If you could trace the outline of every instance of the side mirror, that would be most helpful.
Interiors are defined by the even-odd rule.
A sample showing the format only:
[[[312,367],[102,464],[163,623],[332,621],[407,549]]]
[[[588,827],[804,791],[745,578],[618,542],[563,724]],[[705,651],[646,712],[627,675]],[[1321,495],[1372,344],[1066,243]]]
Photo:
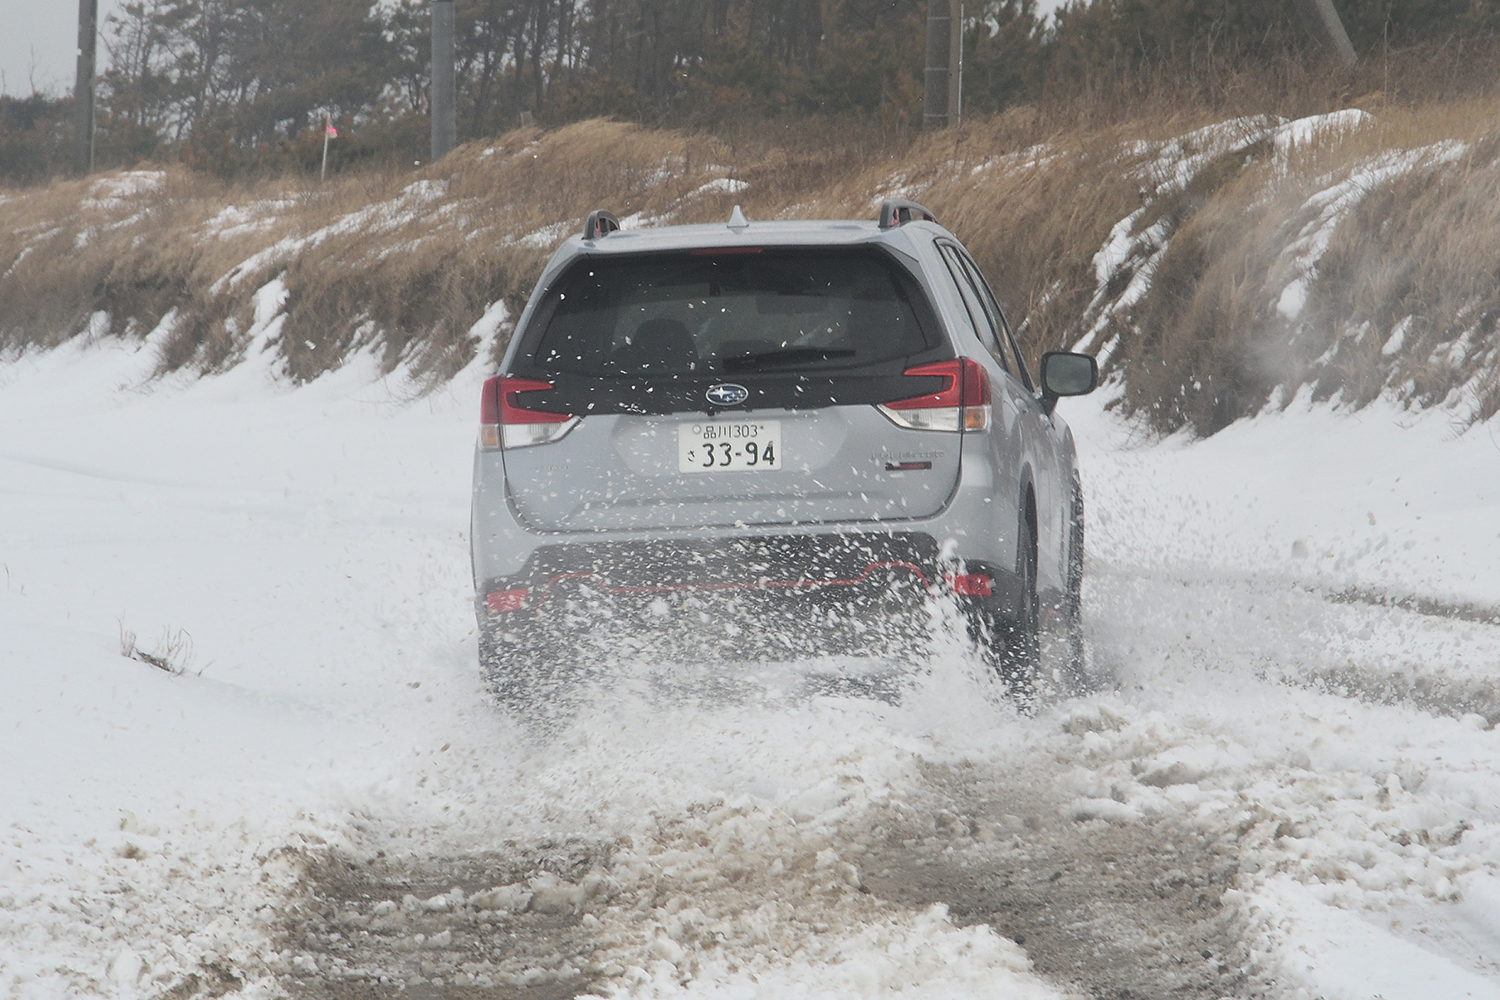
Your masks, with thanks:
[[[1042,406],[1050,415],[1059,397],[1084,395],[1093,391],[1098,386],[1098,363],[1092,356],[1069,352],[1047,352],[1042,356],[1040,370],[1042,390]]]

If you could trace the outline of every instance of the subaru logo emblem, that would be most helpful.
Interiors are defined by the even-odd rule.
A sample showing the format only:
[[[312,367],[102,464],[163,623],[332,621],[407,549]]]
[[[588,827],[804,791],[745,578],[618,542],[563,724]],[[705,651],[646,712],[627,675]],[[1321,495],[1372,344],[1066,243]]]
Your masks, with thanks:
[[[710,386],[707,390],[705,395],[709,402],[718,406],[734,406],[745,402],[749,396],[749,390],[741,385],[730,383],[720,383]]]

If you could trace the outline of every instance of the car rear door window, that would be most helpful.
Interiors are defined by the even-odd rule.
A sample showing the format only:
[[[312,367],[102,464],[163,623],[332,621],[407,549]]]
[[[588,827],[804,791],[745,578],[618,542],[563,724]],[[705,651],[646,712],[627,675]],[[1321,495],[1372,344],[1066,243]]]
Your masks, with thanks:
[[[912,279],[879,251],[862,249],[818,251],[734,248],[737,252],[712,251],[581,260],[553,285],[538,317],[543,329],[532,354],[535,366],[544,371],[595,377],[737,375],[761,372],[818,371],[860,367],[920,353],[935,344],[934,335],[921,320],[920,291]]]
[[[956,246],[948,243],[939,243],[938,246],[968,312],[973,327],[980,341],[999,364],[1007,370],[1014,372],[1013,364],[1002,347],[1002,333],[996,321],[996,317],[987,306],[973,275],[966,263],[964,257]]]
[[[1034,388],[1025,362],[1017,347],[1016,342],[997,300],[978,266],[967,253],[956,251],[978,292],[990,318],[999,348],[1004,357],[1003,362],[1008,371],[1017,376],[1029,391]]]

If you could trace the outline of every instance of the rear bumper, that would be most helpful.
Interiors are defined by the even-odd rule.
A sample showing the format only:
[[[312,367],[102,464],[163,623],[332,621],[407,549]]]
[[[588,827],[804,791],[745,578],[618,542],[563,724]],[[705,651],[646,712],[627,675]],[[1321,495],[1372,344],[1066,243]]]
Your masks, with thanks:
[[[476,596],[476,611],[488,612],[487,594],[525,591],[521,609],[540,611],[547,602],[582,586],[599,593],[647,598],[672,593],[788,593],[809,597],[862,591],[878,578],[901,578],[904,585],[926,592],[940,579],[938,546],[930,536],[902,533],[876,534],[842,534],[746,536],[705,540],[665,540],[552,544],[536,548],[519,574],[486,580]]]
[[[482,621],[531,617],[582,589],[620,602],[657,600],[679,594],[732,596],[785,606],[855,603],[892,589],[925,599],[945,592],[945,578],[958,571],[988,576],[990,594],[961,596],[958,603],[979,608],[1002,619],[1013,619],[1022,602],[1015,550],[1017,507],[995,497],[996,471],[982,449],[964,449],[959,482],[943,509],[932,516],[894,522],[747,525],[734,528],[674,528],[588,533],[544,533],[522,526],[505,496],[504,472],[491,451],[476,453],[471,535],[476,611]],[[514,592],[500,610],[491,611],[489,594]]]
[[[741,612],[783,614],[796,608],[878,613],[908,611],[949,592],[955,572],[974,574],[988,579],[989,594],[955,595],[960,605],[988,608],[1002,615],[1018,603],[1020,585],[1015,575],[988,564],[947,559],[935,537],[921,532],[850,532],[738,536],[726,538],[548,544],[535,549],[519,573],[485,579],[477,589],[474,608],[480,621],[516,623],[547,619],[582,602],[594,605],[607,603],[613,615],[649,619],[649,608],[684,599],[734,606]]]

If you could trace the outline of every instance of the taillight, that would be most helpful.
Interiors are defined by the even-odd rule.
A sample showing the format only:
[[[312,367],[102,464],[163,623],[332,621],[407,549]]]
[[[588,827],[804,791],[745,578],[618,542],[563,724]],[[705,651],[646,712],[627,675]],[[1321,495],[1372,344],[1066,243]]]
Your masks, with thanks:
[[[993,579],[987,575],[971,573],[957,573],[948,575],[946,579],[955,594],[965,596],[989,597],[993,595]]]
[[[561,439],[581,421],[575,416],[530,410],[519,405],[517,393],[549,390],[553,386],[549,382],[505,376],[496,376],[486,380],[482,389],[480,440],[481,448],[492,449],[502,446],[509,449],[549,443]]]
[[[523,608],[528,594],[528,588],[515,588],[488,592],[486,596],[486,607],[489,612],[497,614],[519,611]]]
[[[938,392],[879,405],[878,409],[897,425],[911,429],[953,432],[986,430],[991,423],[991,389],[988,372],[976,361],[968,357],[914,367],[903,372],[905,376],[943,376],[949,381]]]

